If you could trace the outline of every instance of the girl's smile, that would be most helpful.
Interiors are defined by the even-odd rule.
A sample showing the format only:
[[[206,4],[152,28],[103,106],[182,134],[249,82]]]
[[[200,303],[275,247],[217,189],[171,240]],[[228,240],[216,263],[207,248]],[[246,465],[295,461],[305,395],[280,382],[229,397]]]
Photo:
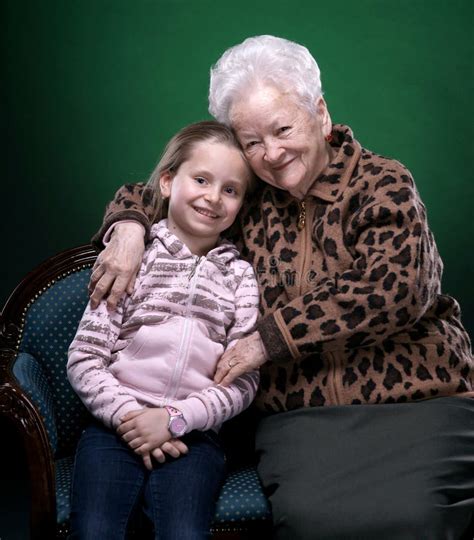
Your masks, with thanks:
[[[194,206],[194,209],[200,214],[206,217],[208,217],[212,219],[217,219],[219,216],[216,214],[205,208],[201,208]]]
[[[168,221],[169,229],[188,246],[193,253],[203,255],[216,246],[220,234],[232,225],[242,205],[250,177],[248,165],[238,149],[227,144],[208,140],[196,143],[193,147],[190,157],[179,168],[176,172],[164,172],[160,178],[160,187],[163,198],[169,198]]]

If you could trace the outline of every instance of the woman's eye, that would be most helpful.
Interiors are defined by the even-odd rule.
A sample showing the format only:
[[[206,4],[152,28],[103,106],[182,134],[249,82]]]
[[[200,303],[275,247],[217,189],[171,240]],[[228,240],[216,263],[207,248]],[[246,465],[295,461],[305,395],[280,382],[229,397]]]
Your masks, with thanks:
[[[287,131],[292,127],[290,126],[283,126],[278,129],[279,133],[282,133]]]
[[[246,149],[249,149],[253,147],[258,144],[258,141],[251,141],[247,143],[246,144]]]

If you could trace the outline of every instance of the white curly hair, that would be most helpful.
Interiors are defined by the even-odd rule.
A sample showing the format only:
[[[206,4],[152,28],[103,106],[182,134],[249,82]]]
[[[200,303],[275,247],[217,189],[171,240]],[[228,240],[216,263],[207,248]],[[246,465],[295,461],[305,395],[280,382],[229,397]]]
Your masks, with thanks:
[[[209,94],[209,113],[219,121],[230,126],[230,114],[232,105],[236,99],[253,86],[261,84],[269,84],[293,97],[297,103],[306,107],[311,114],[316,114],[316,100],[322,96],[320,70],[317,63],[306,47],[285,39],[269,35],[263,35],[247,38],[241,43],[226,50],[211,70]]]

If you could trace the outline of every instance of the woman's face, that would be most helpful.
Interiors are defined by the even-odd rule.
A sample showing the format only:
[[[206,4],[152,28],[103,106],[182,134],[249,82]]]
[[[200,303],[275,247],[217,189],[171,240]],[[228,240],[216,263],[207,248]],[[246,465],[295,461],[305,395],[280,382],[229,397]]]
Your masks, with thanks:
[[[331,150],[324,137],[331,132],[331,121],[323,98],[318,99],[315,115],[311,115],[304,106],[298,106],[293,98],[272,86],[265,85],[257,87],[246,93],[233,104],[230,114],[231,122],[246,156],[255,173],[264,181],[280,189],[288,191],[297,198],[302,200],[320,173],[329,162]]]

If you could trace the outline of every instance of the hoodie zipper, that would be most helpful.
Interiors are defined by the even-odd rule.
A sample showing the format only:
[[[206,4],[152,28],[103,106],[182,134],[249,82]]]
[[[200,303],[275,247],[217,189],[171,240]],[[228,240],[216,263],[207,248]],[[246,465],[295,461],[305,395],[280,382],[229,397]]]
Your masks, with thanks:
[[[188,277],[190,279],[192,279],[195,274],[196,270],[200,263],[202,259],[205,259],[205,256],[199,256],[201,257],[197,257],[195,264],[194,264]]]
[[[205,256],[196,257],[196,260],[188,277],[190,281],[189,290],[189,294],[186,306],[185,318],[183,328],[182,335],[178,351],[177,359],[170,382],[168,397],[175,399],[177,393],[188,354],[193,320],[190,316],[197,282],[199,275],[198,269],[205,258]]]

